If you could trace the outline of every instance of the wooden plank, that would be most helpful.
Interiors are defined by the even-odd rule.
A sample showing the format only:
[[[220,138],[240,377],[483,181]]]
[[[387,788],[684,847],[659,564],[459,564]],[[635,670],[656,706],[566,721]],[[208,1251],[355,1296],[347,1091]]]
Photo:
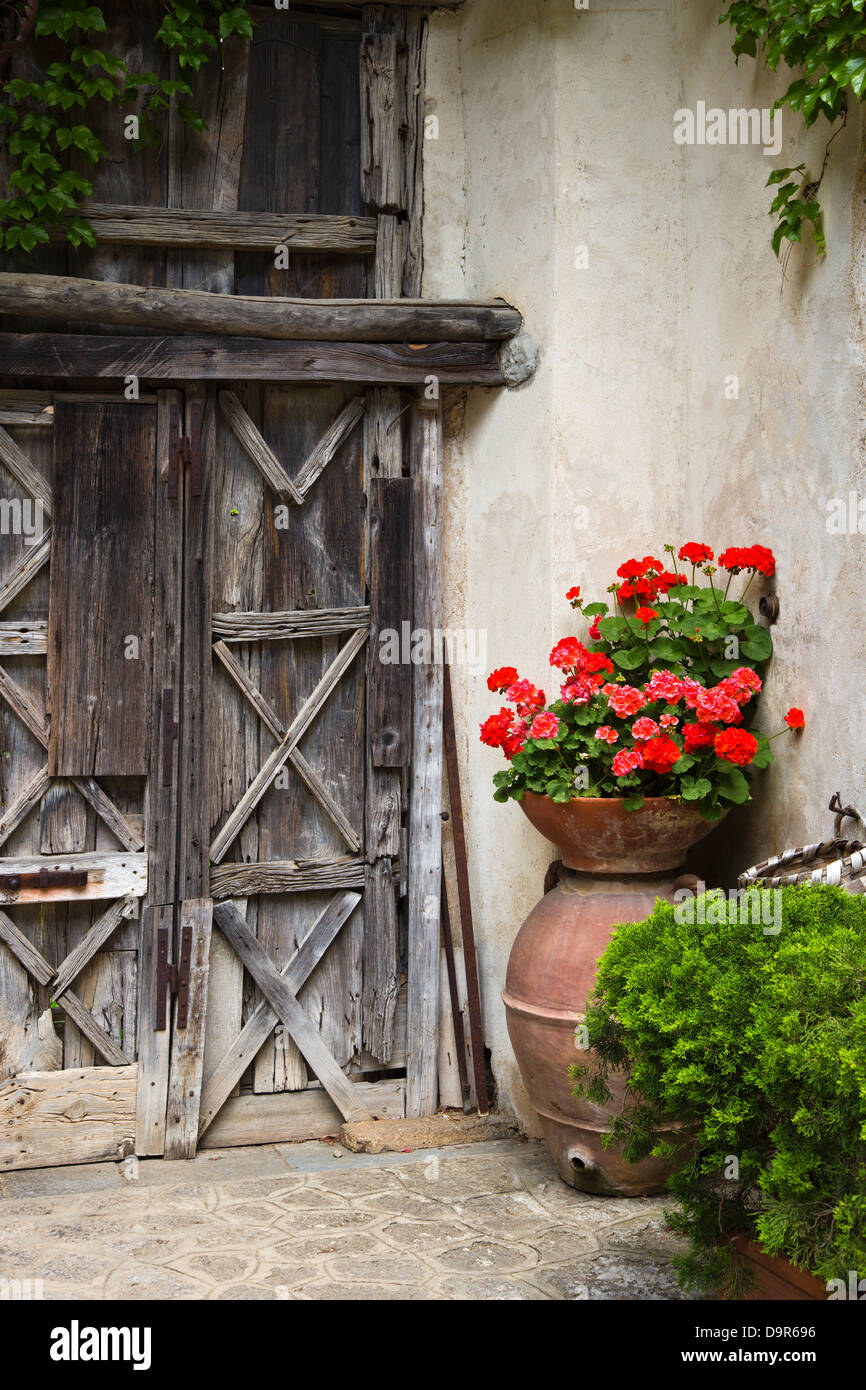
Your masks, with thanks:
[[[344,608],[316,610],[216,613],[213,617],[213,634],[229,642],[278,641],[306,637],[325,636],[369,627],[370,606],[355,606]]]
[[[232,863],[213,866],[211,873],[211,885],[214,898],[222,901],[259,893],[293,893],[352,887],[362,887],[364,883],[364,861],[359,858],[346,857],[325,861],[290,861],[272,860],[249,864]]]
[[[372,1118],[355,1093],[353,1085],[344,1075],[292,991],[288,987],[264,949],[252,934],[239,914],[226,902],[214,908],[214,918],[218,926],[236,950],[271,1006],[288,1029],[293,1040],[341,1113],[347,1121]]]
[[[38,707],[31,694],[15,682],[4,669],[0,666],[0,695],[10,706],[41,745],[47,749],[48,738],[44,713]]]
[[[122,379],[131,374],[150,381],[248,380],[308,384],[312,382],[423,385],[430,374],[437,376],[441,385],[501,386],[505,384],[495,346],[481,343],[435,343],[414,347],[408,344],[299,342],[275,343],[269,340],[188,335],[180,337],[142,337],[52,333],[0,334],[0,375],[43,378],[49,369],[54,377]]]
[[[0,911],[0,938],[24,968],[28,974],[44,986],[52,979],[54,972],[42,955],[30,942],[6,914]]]
[[[97,921],[76,948],[67,955],[58,969],[52,985],[52,997],[58,1000],[92,957],[108,940],[122,920],[137,915],[137,901],[134,897],[128,896],[113,904]]]
[[[295,488],[303,498],[333,458],[337,451],[345,441],[366,410],[366,396],[359,396],[352,399],[344,408],[303,464],[295,479]]]
[[[196,401],[202,412],[201,439],[201,494],[193,493],[190,470],[185,472],[185,562],[183,576],[183,698],[179,736],[179,845],[178,890],[183,900],[209,897],[208,841],[210,836],[211,748],[210,718],[212,685],[211,629],[213,586],[213,520],[216,441],[216,404],[211,395],[205,400],[200,392],[187,392],[187,432],[190,428],[189,413]]]
[[[413,745],[409,837],[409,926],[407,1116],[433,1115],[437,1106],[439,953],[440,928],[443,677],[442,665],[434,660],[414,666]],[[415,581],[415,625],[430,634],[441,628],[441,546],[442,426],[439,411],[423,411],[416,406],[412,412],[410,437],[416,507],[414,533]]]
[[[147,855],[143,853],[111,852],[91,852],[80,854],[44,856],[40,855],[3,857],[2,872],[8,875],[26,875],[39,872],[43,868],[60,872],[86,870],[89,875],[88,883],[81,887],[50,887],[45,889],[24,885],[16,892],[0,888],[0,902],[26,904],[116,898],[127,895],[141,897],[147,892]]]
[[[248,1094],[228,1100],[202,1139],[201,1148],[208,1149],[248,1145],[252,1135],[258,1144],[299,1142],[338,1134],[342,1123],[341,1113],[321,1088],[311,1087],[302,1091],[265,1094]],[[403,1118],[405,1083],[401,1080],[388,1080],[369,1083],[360,1081],[352,1083],[360,1098],[375,1118]]]
[[[60,1007],[101,1056],[112,1066],[119,1067],[129,1064],[131,1059],[96,1021],[89,1009],[84,1006],[76,994],[68,989],[57,1001]]]
[[[148,684],[146,677],[151,655],[153,568],[153,513],[156,482],[156,411],[153,406],[73,403],[58,402],[55,423],[55,510],[51,548],[51,592],[48,639],[48,683],[50,715],[49,768],[52,776],[145,775],[147,768]],[[137,641],[137,655],[129,659],[129,637]]]
[[[50,785],[51,779],[46,765],[30,779],[11,802],[5,808],[0,820],[0,846],[2,846],[13,832],[38,804]],[[4,891],[0,889],[0,901]]]
[[[381,858],[366,867],[366,885],[365,902],[367,926],[364,956],[364,995],[365,1043],[368,1051],[384,1065],[389,1065],[393,1051],[395,1010],[400,984],[397,954],[398,922],[391,859]]]
[[[509,339],[521,331],[522,315],[503,301],[354,300],[350,299],[317,300],[276,297],[213,294],[203,291],[161,289],[60,276],[45,276],[0,272],[0,313],[21,313],[32,319],[72,318],[84,322],[192,333],[203,332],[279,340],[305,340],[378,343],[429,342],[479,343]],[[0,457],[7,461],[0,435]]]
[[[195,1153],[198,1134],[208,990],[208,973],[213,907],[211,898],[182,902],[180,912],[180,934],[188,927],[192,930],[192,950],[189,981],[188,1015],[185,1029],[178,1026],[176,1003],[172,1042],[165,1145],[165,1157],[169,1159],[192,1158]]]
[[[268,486],[281,498],[289,498],[297,503],[303,502],[302,495],[238,399],[233,391],[224,390],[219,393],[220,412],[243,447],[248,456],[259,470]]]
[[[50,553],[50,528],[42,536],[37,545],[27,550],[0,588],[0,611],[6,608],[11,601],[25,588],[48,561]]]
[[[0,622],[0,655],[23,655],[44,655],[47,650],[47,641],[48,623],[42,620],[34,621],[8,621]]]
[[[369,723],[373,765],[379,767],[403,767],[409,765],[412,737],[411,710],[413,669],[402,653],[403,625],[412,623],[412,506],[413,484],[410,478],[372,478],[370,488],[371,579],[370,584],[371,630],[369,709]]]
[[[137,1067],[133,1063],[120,1068],[109,1067],[22,1074],[0,1087],[0,1171],[117,1160],[133,1140]]]
[[[172,906],[148,904],[143,908],[139,954],[139,971],[140,985],[137,1053],[140,1073],[135,1116],[135,1153],[140,1156],[160,1156],[164,1151],[171,1034],[169,1027],[157,1033],[154,1027],[156,1003],[157,931],[166,929],[171,940],[173,916]]]
[[[400,155],[399,104],[397,94],[397,41],[394,33],[369,33],[362,36],[361,51],[362,198],[372,212],[398,214],[403,212],[403,186],[400,174]]]
[[[41,502],[45,515],[50,515],[52,507],[51,490],[43,475],[33,465],[12,437],[4,428],[0,427],[0,461],[19,484],[26,495]]]
[[[236,836],[263,796],[290,753],[316,717],[366,641],[366,631],[356,631],[346,644],[294,718],[284,738],[270,756],[212,843],[210,850],[210,860],[215,864],[219,864]]]
[[[199,1137],[207,1130],[247,1068],[254,1060],[278,1022],[278,1017],[266,1000],[262,1001],[253,1012],[241,1032],[221,1060],[209,1082],[201,1103]],[[361,899],[359,894],[346,891],[333,898],[280,973],[290,990],[296,995]]]
[[[85,203],[79,210],[90,222],[100,242],[106,243],[215,249],[225,251],[257,250],[273,253],[277,245],[286,245],[290,251],[369,255],[376,250],[376,219],[372,217],[311,214],[269,214],[220,209],[197,209],[189,205],[173,208]],[[60,228],[55,234],[58,239],[66,235]]]
[[[82,796],[125,848],[132,851],[142,850],[145,846],[144,838],[141,832],[133,827],[94,779],[88,778],[82,779],[74,778],[71,782]]]
[[[357,852],[361,847],[361,838],[326,787],[298,748],[294,748],[286,761],[293,767],[342,836],[350,850]],[[275,737],[280,740],[286,735],[286,727],[224,643],[220,642],[214,645],[214,650],[225,668]]]

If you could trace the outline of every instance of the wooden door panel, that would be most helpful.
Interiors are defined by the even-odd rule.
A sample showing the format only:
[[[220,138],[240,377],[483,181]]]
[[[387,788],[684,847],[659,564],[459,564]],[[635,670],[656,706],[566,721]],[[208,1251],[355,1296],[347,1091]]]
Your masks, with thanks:
[[[146,774],[153,587],[153,537],[156,478],[156,407],[60,401],[55,412],[55,470],[48,642],[48,683],[51,723],[48,770],[52,776],[121,776]]]

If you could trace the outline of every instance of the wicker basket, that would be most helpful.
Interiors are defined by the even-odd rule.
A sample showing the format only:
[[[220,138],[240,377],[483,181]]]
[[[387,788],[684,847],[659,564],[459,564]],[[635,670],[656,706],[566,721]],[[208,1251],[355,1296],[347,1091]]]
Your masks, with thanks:
[[[810,883],[836,885],[853,894],[866,894],[866,848],[861,840],[847,840],[840,835],[843,820],[849,817],[856,820],[863,829],[863,820],[853,807],[843,807],[837,792],[829,803],[829,809],[836,812],[835,827],[836,837],[831,840],[789,849],[752,867],[738,877],[738,886],[743,889],[756,886],[771,888]]]

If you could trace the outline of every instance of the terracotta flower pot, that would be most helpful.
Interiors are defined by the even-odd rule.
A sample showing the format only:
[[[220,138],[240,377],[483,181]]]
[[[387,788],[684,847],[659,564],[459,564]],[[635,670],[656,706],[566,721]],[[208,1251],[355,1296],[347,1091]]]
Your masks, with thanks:
[[[527,795],[523,803],[527,816],[560,848],[564,862],[572,867],[528,915],[512,946],[504,994],[509,1034],[523,1081],[563,1180],[581,1190],[604,1194],[639,1195],[662,1191],[675,1162],[651,1158],[630,1165],[618,1149],[603,1147],[611,1116],[628,1104],[624,1079],[611,1078],[612,1101],[609,1106],[598,1106],[572,1094],[568,1073],[569,1064],[592,1065],[592,1056],[576,1046],[575,1030],[584,1020],[587,998],[594,986],[598,961],[619,922],[641,920],[653,910],[658,896],[673,902],[675,872],[688,845],[703,837],[711,827],[678,802],[653,798],[641,812],[627,813],[616,799],[582,799],[560,806],[545,797]],[[676,1139],[680,1131],[672,1129],[669,1137]]]
[[[567,867],[589,873],[615,874],[664,872],[679,868],[687,849],[702,839],[713,829],[713,824],[702,817],[694,804],[668,797],[647,797],[639,810],[629,811],[616,798],[576,798],[567,803],[556,803],[546,796],[526,792],[520,804],[530,822],[560,849],[562,860]]]

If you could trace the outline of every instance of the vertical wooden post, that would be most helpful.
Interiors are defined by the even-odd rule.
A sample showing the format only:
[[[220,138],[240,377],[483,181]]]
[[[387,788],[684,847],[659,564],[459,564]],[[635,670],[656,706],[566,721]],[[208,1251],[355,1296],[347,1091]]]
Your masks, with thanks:
[[[441,573],[441,539],[442,427],[440,410],[424,410],[416,405],[411,411],[410,446],[415,504],[413,550],[415,565],[415,626],[427,635],[429,660],[413,667],[413,751],[411,781],[409,838],[409,920],[407,1116],[434,1114],[437,1103],[441,858],[443,667],[436,640],[442,624]]]

